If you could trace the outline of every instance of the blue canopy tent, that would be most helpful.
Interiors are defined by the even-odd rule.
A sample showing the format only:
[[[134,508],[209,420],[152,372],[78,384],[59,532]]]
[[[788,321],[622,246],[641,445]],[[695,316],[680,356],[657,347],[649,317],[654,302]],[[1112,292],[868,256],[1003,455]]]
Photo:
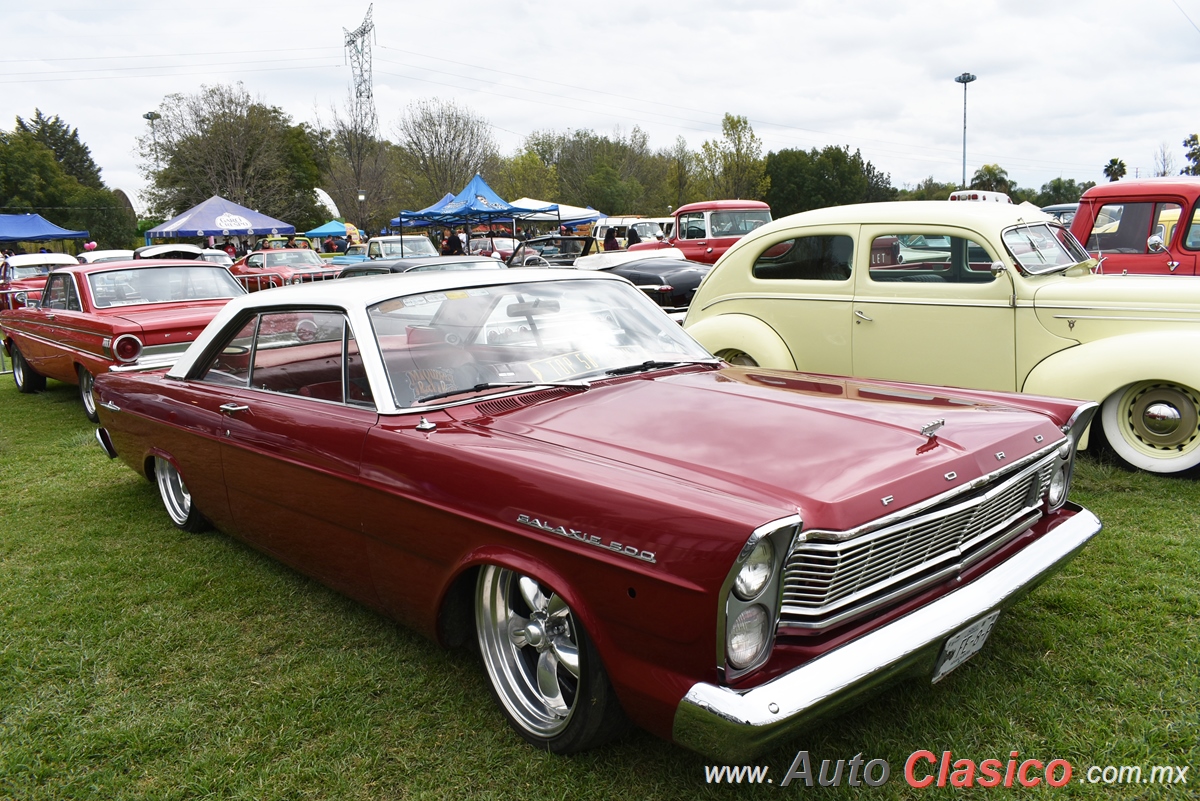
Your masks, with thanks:
[[[412,226],[426,226],[432,224],[431,218],[440,215],[446,205],[456,198],[452,193],[447,193],[442,199],[424,209],[413,211],[402,211],[398,217],[391,220],[390,225],[399,227],[403,225]]]
[[[311,230],[305,232],[305,237],[346,236],[346,223],[333,220]]]
[[[146,232],[146,241],[148,245],[152,238],[165,238],[248,235],[295,234],[293,226],[215,195],[191,209]]]
[[[46,220],[38,214],[0,214],[0,241],[10,242],[29,241],[46,241],[60,239],[84,239],[89,237],[89,231],[73,231],[62,228]]]

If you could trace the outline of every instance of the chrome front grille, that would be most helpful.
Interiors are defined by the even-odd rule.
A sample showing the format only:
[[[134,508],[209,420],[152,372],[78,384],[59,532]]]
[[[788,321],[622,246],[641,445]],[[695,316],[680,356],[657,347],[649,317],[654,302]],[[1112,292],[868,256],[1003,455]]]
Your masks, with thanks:
[[[1031,463],[997,476],[983,486],[907,516],[891,517],[851,532],[810,531],[795,544],[784,566],[780,626],[810,629],[823,629],[897,600],[955,574],[1005,544],[1033,524],[1042,515],[1041,506],[1056,461],[1052,450]]]

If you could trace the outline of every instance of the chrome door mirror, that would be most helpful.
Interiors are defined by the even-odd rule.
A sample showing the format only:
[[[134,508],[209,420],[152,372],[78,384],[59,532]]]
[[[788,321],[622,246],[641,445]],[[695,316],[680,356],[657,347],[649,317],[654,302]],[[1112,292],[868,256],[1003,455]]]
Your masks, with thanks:
[[[1147,243],[1148,250],[1152,253],[1163,253],[1167,251],[1162,236],[1156,233],[1148,238]]]
[[[1007,267],[1000,261],[996,261],[990,264],[990,271],[994,276],[1007,271]]]

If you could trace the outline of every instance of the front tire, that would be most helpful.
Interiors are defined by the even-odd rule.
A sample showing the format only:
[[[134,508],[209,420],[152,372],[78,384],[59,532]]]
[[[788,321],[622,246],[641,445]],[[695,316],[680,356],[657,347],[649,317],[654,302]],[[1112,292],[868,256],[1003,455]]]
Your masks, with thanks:
[[[481,569],[476,590],[476,620],[479,646],[494,694],[511,725],[526,740],[541,749],[562,755],[594,748],[621,734],[628,725],[598,654],[586,632],[562,598],[534,579],[490,564]]]
[[[77,370],[80,397],[88,420],[94,423],[99,421],[92,374],[85,367],[79,366]]]
[[[15,344],[11,347],[14,382],[20,393],[31,394],[44,390],[46,386],[46,377],[39,374],[30,367]]]
[[[1105,436],[1115,453],[1130,466],[1151,472],[1167,474],[1183,472],[1200,464],[1200,393],[1189,387],[1165,381],[1142,381],[1123,387],[1105,400],[1101,412],[1101,420]]]
[[[155,457],[153,465],[155,479],[165,508],[173,524],[180,529],[190,532],[199,532],[209,528],[209,523],[194,507],[191,496],[178,471],[170,461],[161,457]]]

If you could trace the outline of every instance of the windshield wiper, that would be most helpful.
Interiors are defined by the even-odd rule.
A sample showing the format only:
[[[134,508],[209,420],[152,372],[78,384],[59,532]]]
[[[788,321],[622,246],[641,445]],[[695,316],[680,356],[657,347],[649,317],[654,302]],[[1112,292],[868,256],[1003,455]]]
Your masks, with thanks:
[[[547,381],[486,382],[469,387],[450,390],[430,395],[417,399],[416,403],[423,403],[456,395],[482,391],[493,388],[536,387],[561,387],[581,389],[590,389],[590,382],[582,381],[563,381],[559,382]]]
[[[637,364],[606,370],[606,375],[614,376],[623,375],[652,370],[692,364],[718,364],[717,360],[702,360],[694,359],[690,360],[660,361],[650,360]]]

